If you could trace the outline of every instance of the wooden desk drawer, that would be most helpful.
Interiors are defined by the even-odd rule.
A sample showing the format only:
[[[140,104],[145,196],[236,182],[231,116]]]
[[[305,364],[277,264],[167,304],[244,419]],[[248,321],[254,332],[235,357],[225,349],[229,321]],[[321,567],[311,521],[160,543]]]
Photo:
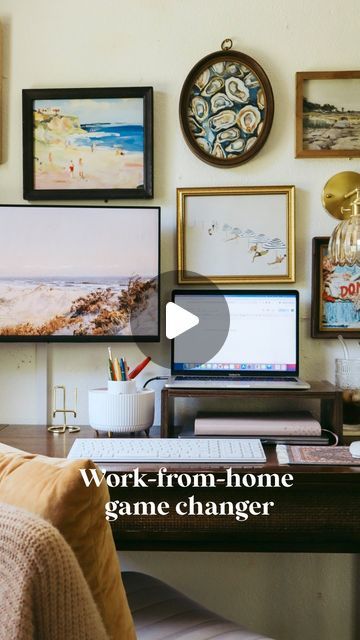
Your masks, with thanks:
[[[302,480],[297,479],[294,487],[285,489],[182,489],[131,489],[111,490],[111,498],[132,503],[141,501],[158,503],[163,500],[169,503],[169,515],[135,515],[121,516],[111,524],[118,548],[167,549],[237,550],[276,551],[303,551],[360,552],[360,475],[358,486],[346,482],[339,483],[330,475],[327,484],[323,473],[321,485],[308,473]],[[178,515],[175,510],[177,502],[188,502],[190,496],[204,505],[208,502],[230,502],[235,504],[247,500],[251,502],[275,502],[274,507],[269,508],[269,515],[250,515],[246,521],[237,521],[235,515]]]

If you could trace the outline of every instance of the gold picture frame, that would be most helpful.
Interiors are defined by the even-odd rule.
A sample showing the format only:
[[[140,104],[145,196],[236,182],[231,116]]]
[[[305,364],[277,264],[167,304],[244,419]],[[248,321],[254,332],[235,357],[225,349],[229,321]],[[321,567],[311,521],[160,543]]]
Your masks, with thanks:
[[[345,158],[360,157],[360,71],[356,70],[349,71],[326,71],[296,72],[296,158],[347,157]]]
[[[294,239],[295,219],[295,186],[208,187],[177,188],[177,234],[178,280],[179,284],[202,284],[205,278],[217,284],[289,283],[295,281],[295,243]]]

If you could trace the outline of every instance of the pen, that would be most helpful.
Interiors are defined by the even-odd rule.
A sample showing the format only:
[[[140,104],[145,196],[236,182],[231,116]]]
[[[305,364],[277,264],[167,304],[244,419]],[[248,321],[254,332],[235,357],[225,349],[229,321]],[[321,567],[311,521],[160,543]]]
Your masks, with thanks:
[[[126,382],[129,379],[128,374],[129,369],[127,363],[126,359],[124,357],[123,361],[124,365],[125,377]]]
[[[133,369],[130,373],[128,377],[130,379],[134,379],[147,365],[151,360],[151,357],[147,357]]]
[[[124,362],[123,358],[120,358],[120,364],[121,376],[121,380],[126,381],[126,375]]]

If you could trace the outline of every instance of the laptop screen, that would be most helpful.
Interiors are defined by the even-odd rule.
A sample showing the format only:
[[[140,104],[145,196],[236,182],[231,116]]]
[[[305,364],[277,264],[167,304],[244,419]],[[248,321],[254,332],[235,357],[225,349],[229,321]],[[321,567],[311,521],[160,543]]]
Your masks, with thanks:
[[[173,302],[197,315],[200,321],[198,327],[185,332],[174,339],[172,347],[172,372],[180,374],[221,375],[226,376],[231,374],[277,376],[298,375],[298,291],[182,291],[173,291]],[[223,320],[222,306],[225,300],[228,312],[228,324],[218,350],[214,353],[213,347],[218,326]],[[208,351],[209,356],[203,356]]]

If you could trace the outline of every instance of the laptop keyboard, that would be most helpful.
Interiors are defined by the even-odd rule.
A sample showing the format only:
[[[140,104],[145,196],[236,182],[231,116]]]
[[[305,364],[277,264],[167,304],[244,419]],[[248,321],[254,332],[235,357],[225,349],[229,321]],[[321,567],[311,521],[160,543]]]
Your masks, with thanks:
[[[176,376],[174,380],[183,381],[192,381],[196,380],[203,381],[209,380],[210,381],[224,381],[222,382],[230,381],[253,382],[265,381],[290,382],[297,382],[297,378],[291,377],[276,377],[266,376],[262,377],[258,376],[197,376]]]

